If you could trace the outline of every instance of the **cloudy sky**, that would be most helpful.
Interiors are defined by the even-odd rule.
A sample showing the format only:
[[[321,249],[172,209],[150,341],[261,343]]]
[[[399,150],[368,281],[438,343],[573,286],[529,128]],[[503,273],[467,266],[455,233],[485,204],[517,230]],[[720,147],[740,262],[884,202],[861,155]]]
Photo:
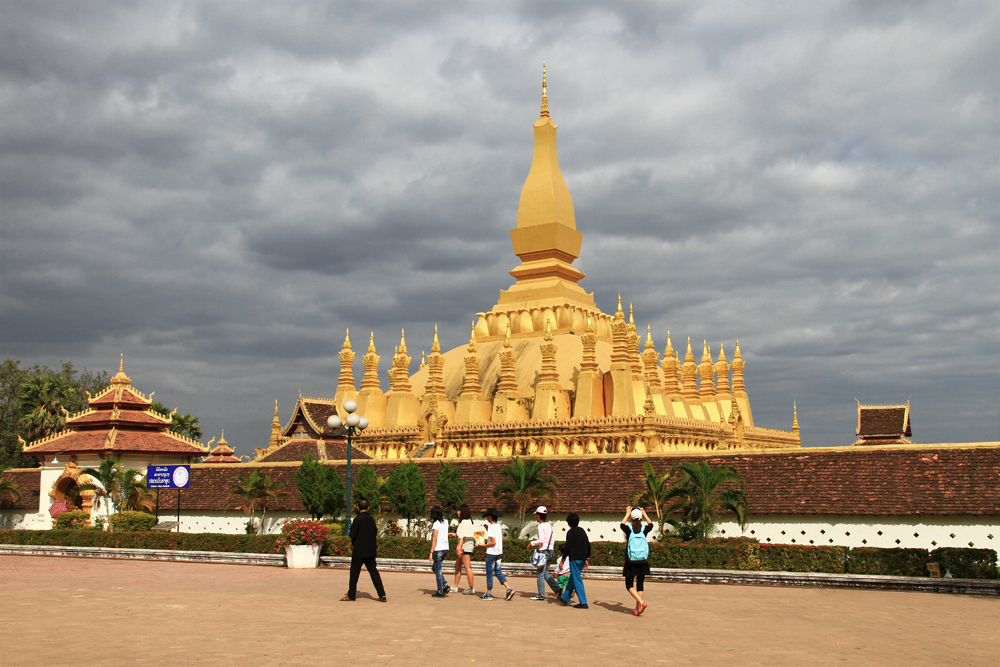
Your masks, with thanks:
[[[585,240],[578,266],[601,308],[612,312],[619,289],[662,351],[666,332],[731,349],[739,336],[757,425],[788,429],[796,400],[805,445],[841,445],[853,442],[856,403],[911,402],[915,442],[995,441],[1000,435],[1000,18],[996,2],[652,2],[372,3],[19,2],[0,6],[0,356],[55,366],[62,360],[113,373],[121,351],[136,387],[201,418],[207,439],[222,430],[242,454],[266,443],[275,398],[286,420],[298,394],[333,396],[345,326],[353,329],[356,349],[374,329],[384,371],[404,325],[411,354],[427,348],[436,322],[446,349],[465,342],[474,313],[491,308],[516,264],[508,238],[532,155],[532,124],[538,116],[541,64],[548,63],[551,115],[559,127],[559,156]]]

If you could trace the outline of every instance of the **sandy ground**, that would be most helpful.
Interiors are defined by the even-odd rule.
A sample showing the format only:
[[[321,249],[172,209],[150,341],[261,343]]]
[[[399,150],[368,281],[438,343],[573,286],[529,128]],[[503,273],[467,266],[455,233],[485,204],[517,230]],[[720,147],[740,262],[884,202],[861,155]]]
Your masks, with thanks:
[[[364,570],[356,603],[338,602],[348,585],[346,569],[292,570],[272,567],[106,560],[2,555],[0,563],[0,664],[5,665],[402,665],[687,665],[741,667],[752,665],[1000,665],[1000,599],[959,595],[826,589],[651,583],[645,594],[650,607],[639,619],[631,615],[632,605],[621,581],[586,581],[590,610],[579,610],[527,599],[534,594],[534,579],[512,578],[518,594],[512,601],[485,602],[471,596],[451,595],[445,599],[432,599],[433,577],[426,574],[383,572],[389,603],[378,603]]]

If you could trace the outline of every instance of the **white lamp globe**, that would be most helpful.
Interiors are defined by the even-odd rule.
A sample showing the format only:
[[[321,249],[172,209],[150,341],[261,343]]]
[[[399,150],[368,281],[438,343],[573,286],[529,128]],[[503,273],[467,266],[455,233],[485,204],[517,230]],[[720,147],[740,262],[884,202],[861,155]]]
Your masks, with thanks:
[[[342,421],[340,417],[336,415],[333,415],[328,418],[327,423],[330,428],[335,429],[339,429],[342,425]]]
[[[359,422],[358,429],[363,430],[368,427],[369,422],[368,421],[367,417],[363,416],[361,416]]]
[[[356,401],[352,399],[349,399],[344,402],[343,407],[344,411],[348,413],[352,413],[356,411],[358,406]]]
[[[354,427],[358,426],[361,420],[361,417],[355,413],[351,412],[353,413],[347,415],[345,419],[345,423],[349,426]]]

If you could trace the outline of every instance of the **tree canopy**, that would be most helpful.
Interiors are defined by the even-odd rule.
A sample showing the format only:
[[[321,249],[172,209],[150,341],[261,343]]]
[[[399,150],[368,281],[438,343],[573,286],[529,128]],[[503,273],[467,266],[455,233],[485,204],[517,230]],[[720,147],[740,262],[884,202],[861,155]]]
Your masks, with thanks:
[[[413,519],[423,515],[427,512],[426,490],[425,482],[416,463],[409,460],[393,469],[386,480],[384,487],[384,494],[390,508],[407,520],[407,535],[411,535],[411,524]]]
[[[0,466],[23,467],[37,467],[37,461],[32,457],[23,455],[18,436],[29,442],[59,431],[65,426],[65,415],[62,408],[71,413],[87,408],[87,391],[93,394],[109,384],[108,372],[78,371],[71,362],[64,362],[58,371],[39,365],[21,369],[19,360],[7,359],[0,366]]]
[[[542,459],[525,459],[515,456],[500,472],[502,478],[493,491],[494,498],[507,502],[516,508],[518,520],[515,536],[519,537],[525,522],[524,516],[534,500],[555,500],[558,495],[558,485],[554,476],[544,471],[548,464]]]
[[[459,506],[466,503],[467,483],[461,477],[461,470],[451,462],[445,462],[441,467],[436,478],[435,497],[440,504],[447,520],[454,518]]]
[[[296,476],[297,484],[303,504],[308,514],[315,519],[321,519],[325,516],[339,516],[344,509],[345,497],[345,491],[343,483],[337,471],[331,466],[326,466],[307,454],[303,459]]]
[[[171,425],[169,430],[175,433],[185,436],[194,440],[200,441],[203,434],[200,428],[200,423],[199,418],[188,414],[183,414],[175,413],[171,416],[172,409],[165,406],[159,401],[154,401],[151,407],[153,410],[171,418]]]
[[[685,461],[672,466],[667,476],[679,475],[664,499],[672,505],[676,503],[673,517],[666,521],[677,530],[683,539],[702,539],[709,536],[718,522],[722,510],[734,512],[738,524],[744,531],[748,523],[749,507],[743,482],[739,472],[732,466],[724,465],[712,468],[705,461],[695,462]]]

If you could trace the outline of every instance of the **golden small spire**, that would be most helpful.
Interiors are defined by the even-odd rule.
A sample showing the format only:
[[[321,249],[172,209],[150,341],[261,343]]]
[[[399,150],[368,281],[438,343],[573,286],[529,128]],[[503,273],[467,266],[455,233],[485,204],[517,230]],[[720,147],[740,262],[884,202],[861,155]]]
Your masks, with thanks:
[[[121,353],[120,356],[120,364],[119,371],[120,373],[124,373],[123,362],[123,353]]]
[[[707,340],[704,340],[703,345],[703,349],[702,362],[704,363],[708,362],[709,364],[712,361],[710,352],[707,344]]]
[[[426,365],[426,352],[422,350],[421,355],[420,368],[424,368]]]
[[[371,331],[369,345],[367,351],[368,354],[372,354],[376,353],[376,349],[374,345],[374,333]]]
[[[547,94],[546,67],[544,61],[543,63],[542,97],[540,117],[550,117],[548,105]]]
[[[724,350],[724,344],[720,344],[720,350],[718,358],[718,361],[722,362],[726,362],[726,356]]]
[[[130,380],[124,372],[123,352],[120,357],[120,365],[117,373],[110,380],[111,384],[130,385]]]
[[[351,344],[349,338],[349,328],[346,330],[344,342],[341,349],[347,350],[351,350]]]
[[[553,337],[551,333],[551,322],[548,320],[546,320],[546,325],[544,337],[544,340],[549,341],[553,340]]]
[[[438,336],[438,328],[435,323],[434,329],[434,333],[432,345],[432,353],[440,353],[441,349]]]
[[[633,308],[633,306],[630,302],[629,313],[629,324],[634,325]]]
[[[473,320],[470,333],[469,345],[468,349],[470,352],[474,352],[477,350],[477,346],[475,332],[475,328],[476,322]]]
[[[401,336],[400,343],[399,347],[395,351],[397,355],[403,355],[407,354],[407,350],[405,342],[405,328],[401,330]]]
[[[795,401],[793,401],[793,424],[792,429],[794,433],[798,434],[800,431],[800,427],[797,418],[797,407]]]
[[[739,359],[741,359],[741,354],[739,340],[737,337],[736,344],[734,354],[734,360]]]
[[[687,339],[687,348],[685,358],[686,362],[689,358],[693,363],[693,354],[691,346],[691,341],[689,336]]]
[[[219,446],[223,446],[227,444],[227,441],[225,440],[224,433],[224,429],[222,429],[221,435],[219,440],[218,443]]]
[[[651,336],[651,329],[650,325],[647,325],[647,332],[646,341],[644,347],[646,349],[655,349]]]
[[[623,316],[622,304],[621,299],[621,294],[619,291],[617,309],[615,315],[621,315]]]
[[[671,335],[668,329],[667,336],[667,342],[664,354],[667,356],[672,356],[674,352],[672,346]]]

